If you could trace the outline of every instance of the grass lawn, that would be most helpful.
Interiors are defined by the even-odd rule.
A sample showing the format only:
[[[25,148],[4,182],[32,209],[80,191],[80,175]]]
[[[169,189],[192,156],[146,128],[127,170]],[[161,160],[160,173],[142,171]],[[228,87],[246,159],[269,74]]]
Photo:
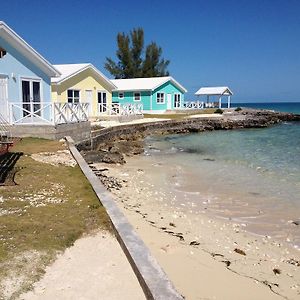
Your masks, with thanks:
[[[90,233],[98,229],[110,230],[110,223],[106,212],[99,202],[90,185],[82,173],[79,167],[58,166],[37,162],[31,158],[31,154],[42,152],[53,152],[66,148],[63,144],[57,141],[27,138],[20,141],[10,152],[23,152],[16,165],[18,171],[15,177],[16,186],[0,186],[0,299],[13,299],[21,292],[29,288],[43,273],[44,269],[55,257],[57,253],[72,245],[74,241],[85,233]]]

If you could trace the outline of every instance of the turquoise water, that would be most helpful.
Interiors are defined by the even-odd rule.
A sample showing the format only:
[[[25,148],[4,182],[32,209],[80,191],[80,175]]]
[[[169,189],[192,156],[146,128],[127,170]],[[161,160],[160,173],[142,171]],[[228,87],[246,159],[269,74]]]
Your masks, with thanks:
[[[181,135],[174,135],[155,137],[151,137],[146,140],[146,154],[149,158],[162,163],[167,167],[177,165],[178,172],[170,177],[170,185],[178,195],[177,199],[184,199],[193,206],[193,210],[204,211],[219,217],[228,219],[243,223],[249,231],[263,235],[270,235],[291,243],[300,246],[300,226],[293,225],[291,221],[300,221],[300,122],[290,122],[263,129],[250,129],[226,131],[218,131]]]

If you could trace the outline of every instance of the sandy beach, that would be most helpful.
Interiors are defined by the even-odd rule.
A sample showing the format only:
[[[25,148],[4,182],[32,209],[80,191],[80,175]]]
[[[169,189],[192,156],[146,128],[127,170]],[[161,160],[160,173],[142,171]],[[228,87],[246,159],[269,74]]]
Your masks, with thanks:
[[[190,300],[203,299],[299,299],[300,292],[299,251],[280,241],[275,240],[269,236],[259,236],[247,232],[242,224],[228,220],[215,218],[206,213],[205,209],[201,212],[193,211],[193,203],[189,203],[186,199],[177,199],[167,185],[168,178],[176,176],[176,165],[172,168],[164,168],[163,162],[158,164],[153,161],[141,160],[139,156],[127,159],[126,165],[93,164],[97,169],[102,171],[102,179],[116,197],[119,206],[161,265],[180,293]],[[109,183],[112,176],[114,184]]]

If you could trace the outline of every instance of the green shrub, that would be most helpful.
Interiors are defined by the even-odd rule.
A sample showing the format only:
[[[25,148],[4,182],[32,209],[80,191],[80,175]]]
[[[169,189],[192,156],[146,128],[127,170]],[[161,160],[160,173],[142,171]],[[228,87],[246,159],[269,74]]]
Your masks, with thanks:
[[[214,113],[223,114],[223,110],[219,108],[215,110]]]
[[[234,110],[237,112],[241,111],[243,109],[240,107],[238,107]]]

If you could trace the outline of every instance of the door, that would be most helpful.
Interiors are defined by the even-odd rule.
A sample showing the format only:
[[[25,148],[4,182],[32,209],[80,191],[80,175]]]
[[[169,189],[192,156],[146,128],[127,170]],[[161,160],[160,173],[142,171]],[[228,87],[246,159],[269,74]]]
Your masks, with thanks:
[[[93,91],[91,90],[87,90],[85,91],[86,97],[86,102],[89,104],[88,109],[88,113],[90,117],[92,114],[92,105],[93,95]]]
[[[0,115],[5,119],[3,120],[8,121],[8,81],[7,76],[0,75]]]
[[[168,110],[172,109],[172,94],[167,94],[167,108]]]
[[[107,97],[106,92],[98,92],[98,102],[99,112],[102,113],[106,112],[107,110]]]
[[[180,108],[181,106],[181,95],[179,94],[175,94],[174,97],[174,108]]]
[[[35,114],[33,115],[41,116],[41,88],[40,81],[32,80],[22,80],[22,93],[23,111],[23,115],[24,117],[30,114]]]

